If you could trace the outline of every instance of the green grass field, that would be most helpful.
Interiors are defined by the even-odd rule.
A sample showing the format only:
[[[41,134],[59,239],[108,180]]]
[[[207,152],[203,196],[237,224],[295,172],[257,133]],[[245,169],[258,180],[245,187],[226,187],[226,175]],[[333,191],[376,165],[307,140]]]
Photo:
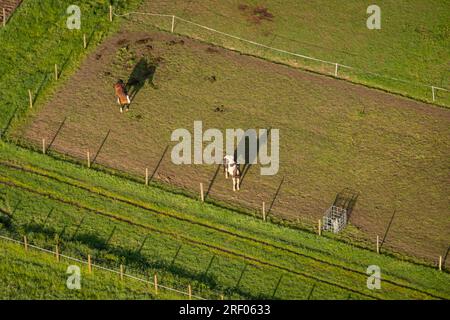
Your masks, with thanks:
[[[19,238],[26,234],[31,242],[50,249],[56,243],[60,244],[61,252],[70,256],[85,257],[90,254],[103,265],[116,268],[122,262],[130,272],[138,275],[159,273],[162,284],[181,289],[191,283],[195,294],[208,298],[217,298],[221,294],[228,298],[333,299],[370,299],[445,298],[450,294],[447,284],[449,275],[436,269],[407,262],[388,255],[382,255],[325,237],[264,222],[257,218],[243,215],[209,204],[204,204],[181,195],[175,195],[155,186],[145,186],[71,164],[21,149],[2,144],[2,162],[0,169],[1,210],[3,214],[2,234]],[[383,285],[381,290],[372,291],[366,288],[366,268],[371,264],[379,265],[383,273]]]
[[[183,299],[187,296],[172,294],[163,290],[159,291],[157,295],[143,283],[128,279],[121,282],[117,274],[98,269],[89,275],[86,265],[63,258],[59,263],[55,263],[55,257],[50,254],[29,248],[26,252],[23,246],[0,239],[0,288],[0,299],[6,300],[11,299],[109,299]],[[70,275],[66,271],[71,264],[80,267],[81,274],[80,289],[68,289],[66,285],[67,279]]]
[[[95,262],[116,269],[124,263],[127,273],[150,279],[153,273],[159,273],[161,284],[185,291],[190,283],[194,294],[216,300],[222,295],[227,299],[450,299],[449,274],[383,249],[381,255],[351,243],[359,232],[351,227],[340,238],[327,235],[320,237],[309,231],[264,222],[253,212],[238,212],[216,202],[204,203],[186,195],[187,191],[155,181],[148,186],[110,170],[90,170],[57,153],[47,156],[13,145],[14,138],[4,131],[8,128],[16,129],[34,118],[44,104],[68,82],[88,53],[95,54],[96,45],[120,29],[117,21],[107,26],[107,1],[84,1],[86,30],[72,32],[65,29],[65,9],[71,1],[25,1],[5,27],[0,30],[0,91],[2,95],[0,106],[5,111],[0,118],[2,134],[9,142],[0,141],[0,234],[20,240],[26,235],[31,243],[50,249],[58,242],[63,254],[84,259],[91,253]],[[95,276],[88,276],[86,289],[79,292],[67,292],[64,286],[66,263],[55,264],[52,257],[30,252],[25,254],[21,248],[1,242],[1,285],[9,289],[1,297],[12,299],[28,298],[108,298],[155,298],[148,289],[127,282],[123,284],[112,276],[95,271]],[[366,288],[368,265],[379,265],[382,273],[382,289],[373,291]],[[61,66],[62,74],[58,83],[51,79],[55,62]],[[116,9],[120,11],[135,10],[139,1],[131,1]],[[36,97],[33,110],[28,109],[28,88]],[[82,49],[82,32],[88,33],[89,46],[86,52]],[[424,80],[437,81],[443,77],[435,73]],[[161,1],[148,9],[166,9]],[[42,288],[53,288],[49,295],[42,295]],[[160,295],[162,299],[178,298],[172,295]],[[141,21],[136,28],[145,28],[146,21]],[[435,50],[437,61],[443,52]],[[210,17],[201,23],[217,21]],[[440,235],[438,241],[445,241],[445,235]],[[347,237],[351,244],[339,241]],[[402,118],[406,114],[393,112]],[[140,9],[147,9],[149,1]],[[227,8],[219,8],[226,14]],[[192,15],[187,18],[202,18]]]
[[[366,8],[374,2],[353,0],[344,2],[335,0],[310,1],[284,0],[234,0],[218,1],[214,0],[170,1],[157,0],[145,1],[138,11],[171,14],[240,37],[273,47],[304,55],[353,67],[358,70],[339,69],[340,76],[355,81],[429,101],[432,99],[431,89],[416,84],[422,84],[450,89],[450,79],[448,75],[448,57],[450,53],[450,30],[448,24],[450,17],[450,5],[447,1],[433,0],[398,1],[392,0],[380,1],[376,3],[381,9],[381,30],[368,30]],[[188,35],[244,52],[333,75],[335,66],[289,56],[210,32],[177,20],[175,32]],[[170,30],[171,24],[170,18],[162,18],[136,15],[131,18],[139,22],[158,25],[166,30]],[[435,102],[450,107],[450,92],[439,91]],[[264,19],[264,13],[255,14],[253,10],[265,7],[272,17]],[[367,72],[405,80],[408,84],[369,74]]]
[[[142,179],[146,168],[152,173],[160,162],[155,179],[197,193],[200,183],[204,184],[210,198],[255,211],[260,209],[264,200],[272,217],[280,217],[314,227],[342,189],[348,187],[360,193],[350,222],[368,242],[374,242],[377,235],[386,239],[384,247],[433,262],[447,251],[449,222],[447,216],[449,187],[445,173],[449,156],[450,114],[448,110],[333,79],[305,72],[215,47],[193,40],[156,31],[139,32],[143,25],[132,22],[125,25],[121,32],[105,40],[95,53],[88,57],[78,71],[24,127],[14,133],[23,143],[41,148],[43,138],[51,145],[50,150],[85,162],[87,149],[91,151],[95,164],[126,172]],[[204,129],[216,128],[223,132],[228,128],[280,128],[280,168],[275,176],[261,176],[259,163],[252,165],[243,175],[241,192],[231,192],[230,181],[223,178],[216,165],[174,165],[170,157],[174,143],[169,140],[174,129],[185,128],[192,132],[195,120],[202,120]],[[135,97],[128,114],[119,114],[110,85],[120,78],[127,80],[143,59],[160,60],[150,83],[146,83]],[[410,221],[422,221],[418,226]]]

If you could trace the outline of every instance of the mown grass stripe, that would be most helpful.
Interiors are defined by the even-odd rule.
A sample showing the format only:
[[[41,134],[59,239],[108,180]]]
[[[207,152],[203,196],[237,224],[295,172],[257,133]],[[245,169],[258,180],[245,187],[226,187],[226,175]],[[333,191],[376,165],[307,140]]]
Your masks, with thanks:
[[[334,267],[339,268],[345,271],[357,274],[365,278],[368,277],[366,273],[356,270],[346,266],[334,263],[286,248],[269,242],[243,235],[221,228],[204,223],[181,217],[177,215],[166,212],[156,210],[145,205],[110,192],[97,187],[92,188],[85,185],[79,180],[65,178],[63,179],[54,174],[52,175],[40,169],[36,169],[31,167],[26,168],[17,165],[2,161],[0,161],[0,165],[8,167],[12,169],[21,170],[47,178],[55,180],[61,183],[67,184],[74,187],[103,196],[112,200],[119,201],[132,206],[158,214],[170,217],[178,220],[207,228],[223,233],[239,238],[266,246],[270,246],[277,249],[321,263]],[[405,289],[415,291],[428,296],[439,299],[444,299],[442,297],[418,288],[399,283],[391,279],[386,279],[386,273],[384,273],[383,282]],[[76,182],[74,183],[64,180],[72,180]]]
[[[315,281],[335,287],[373,299],[379,300],[379,297],[367,294],[351,288],[311,275],[282,266],[269,262],[241,253],[209,244],[190,238],[175,232],[164,231],[145,224],[139,223],[133,221],[119,216],[82,205],[72,201],[62,199],[49,192],[38,191],[12,179],[5,179],[5,177],[0,175],[0,184],[21,189],[34,194],[47,197],[53,200],[89,211],[102,216],[108,217],[121,222],[140,227],[147,230],[167,235],[178,240],[181,239],[189,243],[211,249],[223,254],[241,258],[247,261],[251,261],[257,265],[267,266],[299,276],[306,278],[315,280]],[[443,299],[439,297],[434,297],[438,299]],[[427,295],[432,296],[431,294],[425,293]]]

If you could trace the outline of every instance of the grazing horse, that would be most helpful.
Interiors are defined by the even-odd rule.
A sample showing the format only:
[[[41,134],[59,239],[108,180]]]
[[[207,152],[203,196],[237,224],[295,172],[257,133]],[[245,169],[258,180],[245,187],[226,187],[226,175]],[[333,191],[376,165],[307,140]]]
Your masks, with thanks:
[[[226,179],[228,179],[228,176],[231,175],[233,184],[233,191],[240,190],[240,182],[241,172],[239,166],[239,164],[235,161],[233,156],[229,155],[226,155],[223,159],[223,163],[225,175]]]
[[[125,111],[128,111],[131,102],[127,92],[126,87],[123,81],[124,80],[119,80],[114,86],[115,93],[117,98],[117,101],[120,106],[120,112],[122,113],[125,108]]]

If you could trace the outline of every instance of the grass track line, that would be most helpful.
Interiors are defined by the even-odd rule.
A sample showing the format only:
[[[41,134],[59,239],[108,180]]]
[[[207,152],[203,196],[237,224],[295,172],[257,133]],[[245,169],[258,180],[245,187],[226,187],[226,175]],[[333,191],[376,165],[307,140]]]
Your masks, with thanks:
[[[179,234],[179,233],[161,230],[145,224],[135,222],[131,220],[109,213],[88,207],[75,202],[61,199],[51,193],[47,192],[38,191],[23,184],[11,181],[0,175],[0,183],[7,186],[24,190],[30,193],[36,194],[69,205],[109,218],[154,232],[167,235],[173,238],[187,242],[201,247],[202,246],[222,253],[223,254],[238,257],[248,261],[252,261],[256,265],[266,266],[290,273],[302,277],[311,279],[324,284],[339,288],[343,290],[367,297],[371,299],[380,300],[380,298],[359,291],[318,277],[269,262],[238,252],[202,242]],[[422,293],[437,299],[443,299],[442,297],[438,297],[428,293]]]
[[[268,246],[294,255],[299,256],[333,267],[339,268],[351,273],[363,276],[364,278],[368,277],[366,273],[353,269],[343,265],[337,264],[302,253],[293,250],[288,248],[276,245],[272,243],[250,237],[221,228],[216,227],[205,223],[196,221],[173,214],[167,212],[159,211],[118,195],[115,195],[108,191],[97,187],[91,188],[87,186],[82,186],[83,182],[72,178],[67,179],[70,180],[75,180],[77,184],[71,183],[53,175],[49,175],[48,173],[43,173],[44,170],[40,169],[25,168],[17,165],[2,161],[0,161],[0,165],[34,174],[60,182],[89,192],[94,193],[112,200],[118,201],[132,206],[176,219],[181,221],[211,229],[231,236],[260,244],[264,246]],[[413,287],[399,283],[389,279],[383,278],[383,281],[395,286],[414,291],[436,298],[441,299],[443,298],[432,293]],[[306,249],[323,253],[321,250],[307,248]]]

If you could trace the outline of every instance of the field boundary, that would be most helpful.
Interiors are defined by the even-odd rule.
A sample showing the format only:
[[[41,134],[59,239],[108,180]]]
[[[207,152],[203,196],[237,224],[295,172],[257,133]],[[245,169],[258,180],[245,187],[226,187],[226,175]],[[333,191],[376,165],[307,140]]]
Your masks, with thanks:
[[[366,276],[365,273],[335,262],[331,262],[302,253],[289,248],[277,245],[270,242],[263,241],[236,234],[224,229],[222,230],[214,229],[249,241],[254,241],[267,246],[271,246],[276,249],[286,251],[292,254],[301,256],[327,265],[344,269],[346,271],[359,275]],[[403,284],[391,279],[384,278],[383,280],[392,285],[417,292],[439,299],[444,299],[440,296],[407,284]],[[244,257],[249,260],[254,260],[254,262],[268,265],[277,268],[285,268],[284,266],[272,264],[273,263],[248,256]],[[173,218],[178,219],[177,217],[157,211],[153,209],[142,207],[137,204],[126,201],[126,203],[133,206],[137,206],[142,209],[152,211],[158,214],[162,214],[170,216]],[[96,191],[84,189],[83,186],[68,184],[74,187],[81,188],[89,192],[98,193],[98,195],[110,198],[108,195],[102,194],[100,189]],[[49,193],[46,193],[45,196],[49,197],[58,201],[64,201]],[[200,223],[199,222],[189,221],[191,223],[206,227],[211,227]],[[232,251],[227,251],[227,253],[235,255],[242,255],[238,252]],[[45,177],[57,180],[62,183],[67,183],[56,178],[45,175]],[[40,191],[32,191],[27,189],[28,192],[36,193],[42,195],[45,195]],[[166,233],[166,231],[153,229],[153,231],[160,233]],[[311,278],[310,274],[297,274],[301,276]],[[209,248],[219,250],[218,248],[211,245],[206,245]],[[108,213],[96,211],[96,213],[104,215],[109,215]],[[83,206],[82,208],[91,211],[95,209]],[[284,269],[285,272],[298,273],[292,270]],[[25,190],[24,186],[15,185],[13,186]],[[340,287],[341,285],[332,282],[332,285]],[[121,202],[125,199],[113,198]],[[205,245],[197,242],[196,244],[204,247]],[[31,171],[31,173],[42,175],[36,172]],[[360,292],[355,291],[355,293],[366,295]],[[316,278],[316,280],[322,281],[323,279]],[[194,240],[186,238],[189,242]],[[7,183],[0,181],[0,184]],[[343,287],[342,288],[349,290],[349,288]],[[137,224],[135,223],[130,220],[130,223]],[[26,168],[25,171],[30,172]],[[223,249],[219,249],[221,252]]]
[[[324,72],[307,66],[303,66],[300,68],[310,71],[316,72],[323,75],[332,76],[338,79],[345,80],[355,83],[365,85],[369,87],[386,91],[390,93],[404,95],[392,88],[388,90],[382,87],[361,82],[356,79],[348,77],[339,76],[339,68],[357,71],[363,74],[382,78],[407,84],[410,84],[418,87],[427,88],[431,91],[431,99],[416,97],[410,94],[406,95],[415,100],[429,102],[446,107],[450,107],[446,104],[437,102],[437,91],[450,92],[450,89],[443,88],[438,86],[421,83],[417,83],[399,78],[387,76],[373,72],[350,66],[336,62],[321,59],[301,54],[270,46],[230,34],[174,15],[154,13],[136,12],[131,12],[120,14],[114,12],[113,9],[112,14],[117,17],[125,17],[133,15],[144,15],[167,18],[171,18],[171,25],[170,32],[174,34],[175,22],[178,20],[215,33],[243,42],[259,47],[287,55],[296,57],[329,65],[334,67],[334,72]],[[236,49],[227,48],[228,49],[242,52]]]
[[[154,282],[149,281],[145,279],[134,276],[125,272],[122,272],[105,267],[97,264],[91,263],[88,261],[65,255],[58,252],[47,249],[22,241],[0,235],[0,239],[18,244],[28,248],[32,248],[42,252],[54,255],[72,261],[84,264],[95,268],[113,273],[141,282],[145,283],[149,285],[154,286]],[[198,300],[208,300],[202,297],[191,294],[169,287],[162,285],[158,283],[157,286],[158,290],[160,288],[186,296],[194,298]]]
[[[237,40],[245,42],[268,49],[274,50],[278,52],[303,58],[327,64],[336,67],[334,77],[345,80],[349,80],[350,79],[338,77],[339,67],[353,69],[354,68],[329,61],[318,59],[271,47],[249,40],[237,37],[190,21],[173,15],[151,14],[152,15],[170,18],[172,19],[172,34],[174,31],[175,21],[177,20],[192,24],[213,32],[214,32],[237,39]],[[443,90],[447,92],[450,92],[449,90],[423,84],[418,84],[431,89],[433,96],[433,102],[435,99],[435,90]],[[154,284],[152,282],[129,274],[123,274],[124,276],[143,282],[150,284]],[[72,257],[60,254],[58,255],[69,260],[77,261],[84,264],[88,264],[88,262]],[[54,255],[59,253],[50,250],[31,245],[28,246]],[[99,265],[95,265],[96,268],[101,269],[115,273],[120,274],[118,270],[109,269]],[[179,291],[175,289],[158,285],[158,287],[180,293],[184,295],[189,295],[185,292]],[[387,77],[387,78],[417,85],[417,83],[413,83],[400,79],[391,78]],[[24,244],[23,242],[9,238],[6,239],[8,240]],[[333,73],[323,73],[321,74],[333,76]],[[200,299],[207,299],[195,296],[191,296]],[[134,14],[147,14],[145,13],[136,13]],[[0,236],[0,237],[5,239],[7,237]],[[117,17],[121,15],[113,14]],[[309,67],[303,67],[306,69]],[[377,75],[382,77],[381,75]]]
[[[6,167],[10,169],[25,172],[55,181],[76,188],[95,194],[101,197],[119,202],[133,207],[177,220],[226,234],[227,235],[243,239],[247,241],[252,241],[265,246],[271,246],[276,249],[283,250],[290,253],[314,260],[318,262],[341,268],[347,271],[350,271],[365,275],[365,273],[353,269],[344,265],[338,264],[324,260],[320,258],[316,258],[307,254],[297,251],[293,248],[274,243],[269,240],[264,240],[242,234],[236,231],[211,225],[203,221],[198,221],[192,218],[180,215],[175,212],[168,212],[161,209],[156,209],[138,200],[133,200],[124,196],[119,195],[115,192],[112,192],[98,186],[92,187],[87,186],[85,181],[80,180],[70,177],[64,177],[54,172],[30,166],[26,167],[0,160],[0,166]],[[301,245],[298,247],[322,253],[322,251]],[[407,261],[410,263],[435,269],[430,265],[424,265],[416,263],[412,261]],[[374,251],[367,248],[358,248],[372,252]],[[312,234],[322,236],[317,233]],[[392,282],[393,283],[399,285],[398,283]],[[411,288],[415,290],[416,288]]]

